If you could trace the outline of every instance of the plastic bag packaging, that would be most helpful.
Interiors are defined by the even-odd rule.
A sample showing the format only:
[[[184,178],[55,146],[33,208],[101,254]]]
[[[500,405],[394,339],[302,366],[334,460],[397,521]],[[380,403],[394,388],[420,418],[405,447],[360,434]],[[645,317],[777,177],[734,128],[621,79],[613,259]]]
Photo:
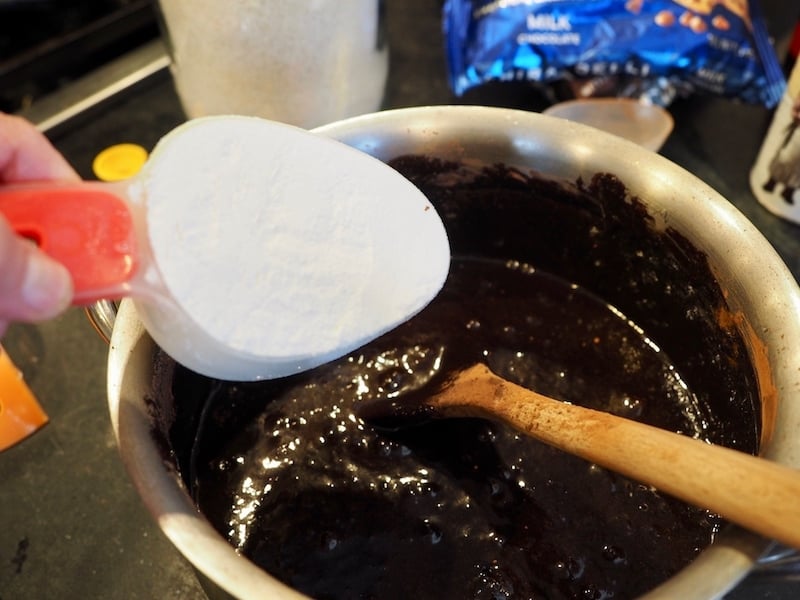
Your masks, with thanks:
[[[756,2],[744,0],[447,0],[442,13],[451,89],[458,95],[488,82],[528,81],[558,89],[556,101],[572,97],[613,96],[638,97],[666,106],[677,96],[707,93],[772,107],[778,102],[785,88],[785,79]]]

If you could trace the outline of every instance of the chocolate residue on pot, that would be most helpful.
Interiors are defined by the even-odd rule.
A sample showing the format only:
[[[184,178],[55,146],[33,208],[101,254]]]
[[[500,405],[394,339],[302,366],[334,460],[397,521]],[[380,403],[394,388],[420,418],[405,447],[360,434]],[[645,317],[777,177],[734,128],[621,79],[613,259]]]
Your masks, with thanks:
[[[719,310],[728,310],[703,254],[673,230],[655,231],[645,209],[614,176],[603,174],[571,186],[503,166],[477,167],[407,156],[392,163],[426,193],[445,220],[454,254],[450,276],[441,294],[417,317],[344,359],[297,376],[257,383],[218,383],[177,367],[172,384],[177,413],[170,435],[184,476],[201,510],[236,549],[283,581],[316,598],[631,598],[653,588],[691,561],[713,538],[721,524],[715,516],[482,419],[449,419],[391,431],[374,428],[356,414],[358,401],[417,392],[469,364],[482,360],[500,375],[554,397],[608,411],[749,452],[756,450],[758,411],[755,379],[740,333],[718,326]]]

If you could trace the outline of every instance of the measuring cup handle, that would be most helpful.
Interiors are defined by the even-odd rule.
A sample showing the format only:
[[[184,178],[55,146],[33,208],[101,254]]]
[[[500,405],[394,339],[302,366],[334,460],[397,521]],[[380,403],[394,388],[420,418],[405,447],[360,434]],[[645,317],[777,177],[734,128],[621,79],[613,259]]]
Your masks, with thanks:
[[[41,183],[0,187],[0,210],[16,233],[32,240],[47,254],[65,265],[72,276],[75,294],[73,303],[83,305],[105,298],[115,291],[121,295],[139,266],[136,237],[132,216],[125,201],[103,184],[82,183],[78,184]]]

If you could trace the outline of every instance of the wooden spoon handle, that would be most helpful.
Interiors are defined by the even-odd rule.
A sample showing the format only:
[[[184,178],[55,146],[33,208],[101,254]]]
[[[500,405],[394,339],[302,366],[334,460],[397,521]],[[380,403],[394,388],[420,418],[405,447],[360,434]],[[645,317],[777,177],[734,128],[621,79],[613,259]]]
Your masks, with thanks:
[[[553,446],[646,484],[697,506],[706,508],[739,525],[795,548],[800,548],[800,472],[770,461],[606,413],[554,400],[495,376],[482,364],[467,370],[437,397],[436,405],[442,409],[468,406],[470,412],[498,418],[522,432]]]

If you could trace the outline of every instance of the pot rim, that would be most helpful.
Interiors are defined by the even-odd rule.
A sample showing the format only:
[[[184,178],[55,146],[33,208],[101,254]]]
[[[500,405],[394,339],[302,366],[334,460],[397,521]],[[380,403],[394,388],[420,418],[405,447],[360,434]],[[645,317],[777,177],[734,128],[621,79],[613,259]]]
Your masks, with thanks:
[[[430,154],[449,159],[467,159],[478,155],[511,165],[524,166],[536,155],[536,170],[573,180],[605,170],[619,173],[619,165],[630,165],[620,177],[633,194],[644,200],[653,216],[695,240],[698,235],[705,242],[697,247],[707,253],[716,275],[723,281],[734,311],[749,306],[748,336],[765,407],[761,455],[794,468],[800,467],[800,444],[791,438],[800,428],[800,379],[796,376],[800,342],[800,291],[790,271],[763,235],[735,207],[698,178],[673,163],[634,144],[589,127],[532,112],[480,106],[429,106],[390,110],[347,119],[314,129],[385,160],[403,154]],[[147,406],[150,378],[131,376],[131,372],[152,374],[152,358],[155,347],[138,318],[133,302],[122,301],[112,335],[108,367],[108,394],[112,425],[124,464],[146,506],[173,544],[200,572],[234,597],[306,598],[236,553],[232,546],[199,514],[169,460],[163,457],[152,432],[153,424]],[[687,567],[642,598],[653,600],[673,598],[700,599],[720,598],[745,577],[770,544],[769,540],[730,525]],[[706,240],[710,226],[720,234]]]

